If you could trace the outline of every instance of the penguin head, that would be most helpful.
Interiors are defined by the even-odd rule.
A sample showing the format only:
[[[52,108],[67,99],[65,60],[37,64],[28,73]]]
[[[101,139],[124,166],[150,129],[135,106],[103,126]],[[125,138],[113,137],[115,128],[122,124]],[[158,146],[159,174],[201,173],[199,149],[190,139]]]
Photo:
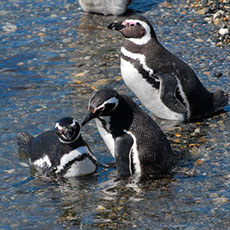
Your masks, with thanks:
[[[103,116],[110,116],[112,111],[114,111],[118,105],[119,101],[119,95],[115,90],[109,89],[102,89],[95,92],[91,98],[90,98],[88,106],[89,113],[86,117],[82,124],[82,126],[84,125],[91,120],[98,117]]]
[[[147,43],[150,39],[155,38],[156,40],[156,36],[153,28],[151,24],[145,17],[141,16],[132,16],[122,21],[124,22],[116,23],[112,23],[107,27],[110,29],[114,29],[118,31],[125,37],[129,40],[139,45],[141,45]]]
[[[55,130],[57,135],[59,139],[62,143],[67,143],[65,144],[71,143],[78,139],[78,138],[80,135],[80,130],[81,128],[79,124],[74,118],[70,117],[65,117],[59,120],[58,120],[55,126]]]

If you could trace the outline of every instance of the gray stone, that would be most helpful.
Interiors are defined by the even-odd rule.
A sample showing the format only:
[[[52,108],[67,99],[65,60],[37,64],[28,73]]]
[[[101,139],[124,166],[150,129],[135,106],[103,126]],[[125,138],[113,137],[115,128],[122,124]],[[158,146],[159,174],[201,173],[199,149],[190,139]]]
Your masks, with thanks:
[[[120,15],[124,14],[126,10],[128,5],[130,4],[132,0],[79,0],[79,3],[84,12],[89,12],[98,13],[106,15]]]

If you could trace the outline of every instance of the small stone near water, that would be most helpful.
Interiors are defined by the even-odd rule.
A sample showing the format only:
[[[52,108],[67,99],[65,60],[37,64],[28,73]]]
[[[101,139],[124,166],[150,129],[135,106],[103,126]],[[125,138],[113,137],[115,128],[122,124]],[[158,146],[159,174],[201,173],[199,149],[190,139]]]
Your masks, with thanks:
[[[106,210],[107,209],[103,206],[99,205],[96,209],[97,212],[101,212]]]
[[[195,164],[196,166],[201,164],[205,161],[201,159],[197,159],[199,160],[196,160]]]
[[[172,6],[169,2],[165,1],[159,5],[163,7],[171,8]]]
[[[195,39],[195,41],[199,42],[203,42],[205,41],[200,38],[196,38],[198,39]]]
[[[221,17],[224,15],[224,11],[220,10],[216,12],[213,16],[213,21],[214,25],[218,25],[221,21]]]
[[[17,30],[17,26],[10,23],[6,23],[6,24],[2,26],[3,31],[10,33],[15,32]]]
[[[214,204],[218,205],[222,205],[227,202],[228,202],[228,199],[224,197],[219,197],[215,198],[212,200]]]
[[[214,78],[218,78],[222,76],[223,74],[220,72],[215,72],[213,75]]]
[[[101,79],[97,80],[95,83],[94,81],[94,85],[98,86],[99,85],[104,85],[108,84],[108,79]]]
[[[224,35],[229,33],[229,29],[226,25],[224,26],[223,27],[219,29],[218,33],[221,35]]]
[[[26,163],[22,162],[21,161],[20,165],[26,168],[28,168],[30,165]]]
[[[4,10],[0,10],[0,16],[4,16],[8,14],[8,11]]]
[[[16,170],[14,169],[10,169],[8,170],[4,170],[5,173],[10,174],[15,173]]]
[[[198,14],[203,15],[207,12],[207,8],[202,8],[204,9],[201,9],[195,12]]]
[[[74,74],[74,77],[81,77],[85,75],[85,73],[83,72],[79,73]]]

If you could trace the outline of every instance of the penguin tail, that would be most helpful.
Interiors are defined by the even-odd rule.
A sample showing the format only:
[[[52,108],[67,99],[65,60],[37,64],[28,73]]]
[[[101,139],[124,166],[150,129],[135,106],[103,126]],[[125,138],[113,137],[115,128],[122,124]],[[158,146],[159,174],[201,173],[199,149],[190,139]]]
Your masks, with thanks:
[[[29,157],[30,153],[30,149],[31,141],[32,141],[34,137],[28,133],[26,132],[22,132],[18,133],[17,137],[17,141],[19,149],[19,153],[20,152],[27,154]]]
[[[229,100],[229,94],[226,92],[220,89],[216,90],[213,94],[214,106],[214,112],[217,112],[223,110],[226,105],[227,107]]]

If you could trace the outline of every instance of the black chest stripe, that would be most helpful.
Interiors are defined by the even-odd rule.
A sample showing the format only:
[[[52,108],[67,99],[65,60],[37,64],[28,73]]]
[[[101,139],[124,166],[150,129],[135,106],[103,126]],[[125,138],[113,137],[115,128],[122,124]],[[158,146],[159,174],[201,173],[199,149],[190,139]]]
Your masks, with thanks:
[[[87,158],[89,158],[92,162],[92,163],[96,164],[95,160],[87,153],[85,153],[81,155],[68,162],[69,163],[65,164],[63,168],[59,174],[64,175],[71,167],[75,162],[79,162],[85,160]]]
[[[145,70],[140,62],[140,61],[131,58],[126,56],[121,53],[121,58],[128,62],[132,63],[137,70],[143,77],[147,82],[155,88],[159,89],[160,88],[160,84],[159,80],[156,76],[152,75],[149,75],[149,72]]]

